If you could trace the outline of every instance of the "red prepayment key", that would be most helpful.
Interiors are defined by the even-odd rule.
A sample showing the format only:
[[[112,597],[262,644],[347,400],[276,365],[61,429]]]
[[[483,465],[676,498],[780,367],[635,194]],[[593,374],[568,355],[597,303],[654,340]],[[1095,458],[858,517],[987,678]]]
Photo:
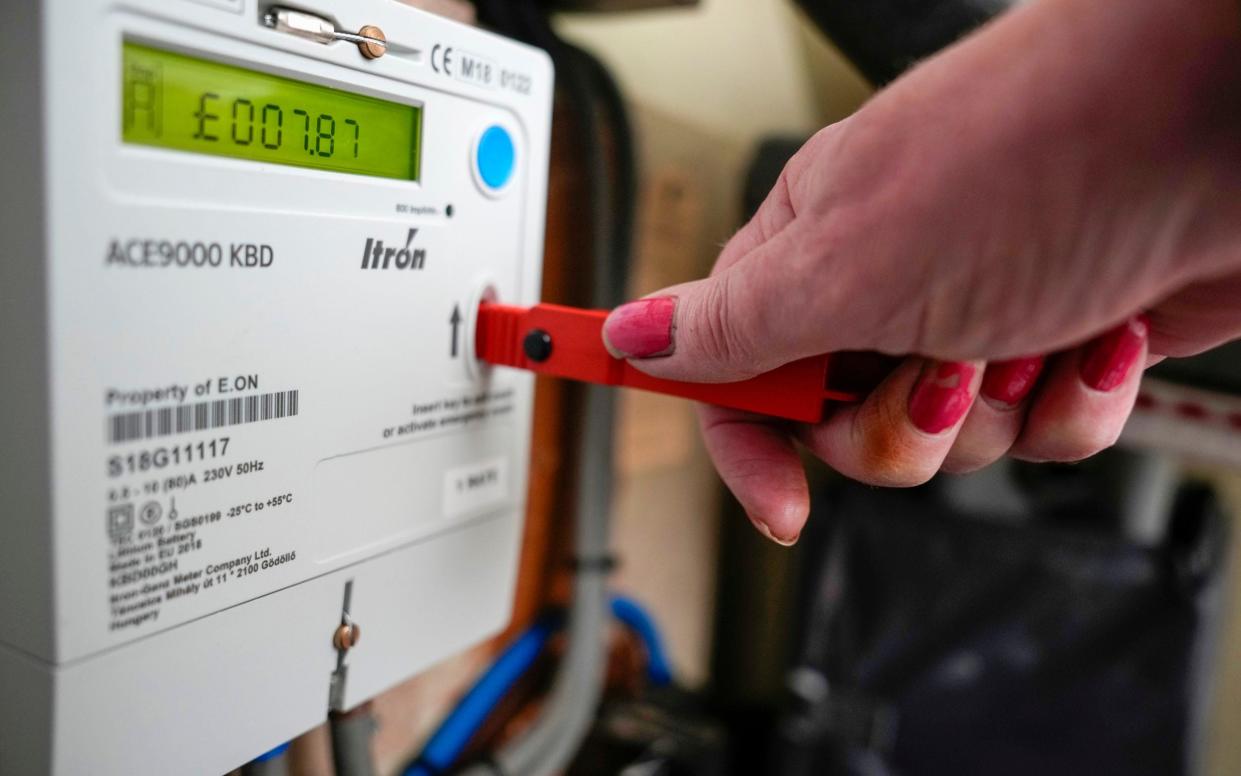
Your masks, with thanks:
[[[728,383],[694,383],[654,378],[634,368],[625,360],[614,358],[603,345],[602,328],[608,312],[542,304],[527,308],[484,302],[480,305],[475,338],[476,355],[482,362],[595,384],[630,387],[799,422],[816,423],[824,419],[827,402],[857,402],[890,368],[894,360],[871,354],[827,354],[799,360],[744,381]]]

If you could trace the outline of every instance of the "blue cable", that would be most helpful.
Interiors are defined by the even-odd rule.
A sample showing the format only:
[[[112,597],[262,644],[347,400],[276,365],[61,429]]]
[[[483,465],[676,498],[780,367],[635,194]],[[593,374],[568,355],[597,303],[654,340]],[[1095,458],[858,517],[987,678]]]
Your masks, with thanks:
[[[404,776],[435,776],[449,769],[497,704],[537,658],[550,638],[560,627],[559,617],[542,617],[509,644],[488,669],[475,683],[427,742],[417,760],[405,770]]]
[[[658,629],[653,619],[645,609],[633,599],[625,596],[613,595],[611,599],[611,609],[613,616],[634,632],[642,643],[647,653],[647,673],[649,681],[656,686],[666,686],[672,682],[672,674]]]
[[[560,629],[563,617],[549,614],[541,618],[510,643],[472,687],[429,739],[418,758],[404,772],[403,776],[436,776],[449,770],[498,703],[535,661],[552,635]],[[610,603],[613,616],[633,631],[642,643],[647,654],[647,673],[649,681],[657,687],[671,684],[672,676],[659,632],[653,619],[636,600],[614,594]]]
[[[266,762],[282,756],[287,752],[290,747],[290,742],[286,742],[253,759],[252,762],[257,763]]]

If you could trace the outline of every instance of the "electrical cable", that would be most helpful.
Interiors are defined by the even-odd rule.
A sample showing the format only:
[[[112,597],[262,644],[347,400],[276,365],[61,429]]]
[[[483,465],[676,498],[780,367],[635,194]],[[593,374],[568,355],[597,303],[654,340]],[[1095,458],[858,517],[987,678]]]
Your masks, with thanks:
[[[611,609],[613,616],[627,626],[640,639],[647,654],[647,678],[654,686],[666,686],[672,683],[672,674],[658,629],[651,615],[635,600],[625,596],[613,595],[611,601]]]
[[[255,758],[241,768],[241,776],[287,776],[288,770],[287,753],[291,744],[286,742]]]
[[[612,204],[613,218],[611,243],[612,261],[609,272],[613,287],[625,289],[633,241],[638,191],[635,133],[632,128],[624,97],[618,84],[604,64],[592,53],[575,45],[561,41],[566,50],[578,60],[597,99],[601,116],[607,125],[613,148],[612,186]]]
[[[431,736],[416,759],[403,771],[404,776],[434,776],[446,772],[455,765],[460,754],[503,698],[529,669],[551,638],[563,625],[563,615],[549,614],[542,617],[514,639],[508,645],[472,686]],[[654,686],[666,686],[672,683],[672,676],[658,627],[648,612],[635,599],[614,594],[611,599],[611,613],[640,640],[648,657],[647,678]]]
[[[525,734],[496,753],[495,758],[505,773],[531,776],[554,773],[566,767],[588,731],[601,695],[605,662],[604,634],[607,574],[599,568],[583,568],[577,570],[569,613],[568,646],[542,714]],[[606,551],[608,539],[607,512],[611,501],[599,494],[611,494],[611,423],[613,415],[612,400],[607,389],[593,388],[586,392],[587,419],[582,439],[582,470],[578,486],[575,546],[580,557],[588,557]]]
[[[546,616],[539,619],[511,642],[475,683],[427,741],[416,761],[406,768],[403,776],[434,776],[444,772],[454,764],[462,751],[499,702],[526,672],[540,654],[553,634],[559,629],[561,618]]]
[[[334,712],[329,715],[329,729],[333,762],[337,776],[375,776],[376,770],[371,753],[371,744],[376,725],[369,702],[347,712]]]
[[[475,0],[476,11],[479,21],[505,35],[529,42],[522,32],[523,28],[514,12],[512,0]]]

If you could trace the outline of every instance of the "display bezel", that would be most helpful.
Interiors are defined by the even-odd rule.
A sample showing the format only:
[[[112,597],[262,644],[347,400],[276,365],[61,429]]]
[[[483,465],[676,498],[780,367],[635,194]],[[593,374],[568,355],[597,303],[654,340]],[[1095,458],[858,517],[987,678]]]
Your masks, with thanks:
[[[371,180],[418,185],[422,183],[426,109],[425,101],[404,99],[337,79],[327,80],[308,74],[291,74],[284,68],[265,67],[251,59],[240,61],[236,58],[216,55],[211,52],[183,47],[167,41],[153,41],[144,36],[124,34],[119,42],[116,85],[118,92],[116,99],[118,138],[123,146],[169,152],[207,159],[226,160],[243,164],[271,165],[276,168],[304,170],[336,176],[341,175],[356,176]],[[231,153],[205,148],[190,148],[174,143],[145,142],[126,137],[124,114],[127,51],[130,47],[234,71],[241,77],[251,75],[288,83],[294,87],[315,90],[320,98],[330,97],[333,92],[343,96],[412,110],[413,126],[411,147],[409,151],[411,175],[395,175],[368,169],[351,169],[317,163],[318,159],[311,161],[266,158],[242,153]]]

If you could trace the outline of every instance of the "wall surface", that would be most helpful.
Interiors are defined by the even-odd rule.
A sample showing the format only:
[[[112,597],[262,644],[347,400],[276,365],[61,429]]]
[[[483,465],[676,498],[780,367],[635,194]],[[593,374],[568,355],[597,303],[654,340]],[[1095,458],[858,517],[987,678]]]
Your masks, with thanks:
[[[808,32],[800,14],[784,0],[703,0],[698,7],[610,15],[572,15],[563,17],[559,25],[561,33],[597,53],[612,69],[632,99],[675,120],[697,124],[747,144],[767,133],[809,134],[826,123],[841,118],[864,99],[868,89],[855,72],[814,32]],[[807,66],[808,58],[816,64],[814,77]]]

